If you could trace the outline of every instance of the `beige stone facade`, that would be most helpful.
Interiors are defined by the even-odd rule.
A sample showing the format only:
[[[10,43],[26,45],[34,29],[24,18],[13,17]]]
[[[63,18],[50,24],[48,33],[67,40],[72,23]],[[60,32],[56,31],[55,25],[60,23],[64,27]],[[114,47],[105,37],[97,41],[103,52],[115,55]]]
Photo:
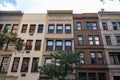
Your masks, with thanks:
[[[106,60],[107,58],[107,63],[109,70],[109,72],[110,80],[119,80],[120,78],[120,41],[119,43],[120,39],[120,12],[108,12],[105,11],[97,13],[99,14],[99,18],[101,31],[103,41],[105,50]]]

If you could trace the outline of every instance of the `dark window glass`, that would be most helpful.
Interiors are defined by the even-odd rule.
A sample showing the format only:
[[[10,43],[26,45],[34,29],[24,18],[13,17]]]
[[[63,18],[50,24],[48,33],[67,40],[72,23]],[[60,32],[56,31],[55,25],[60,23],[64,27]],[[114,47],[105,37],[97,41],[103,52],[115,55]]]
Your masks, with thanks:
[[[9,32],[11,24],[10,26],[10,24],[6,24],[4,28],[5,33],[6,32]]]
[[[32,65],[32,67],[31,72],[38,72],[38,66],[39,58],[33,58]]]
[[[53,40],[47,40],[47,45],[46,50],[47,50],[50,51],[48,50],[52,51],[53,49]]]
[[[66,34],[70,34],[71,32],[71,25],[65,25],[65,32]]]
[[[76,25],[77,29],[78,30],[82,30],[82,26],[81,22],[77,22],[77,27]]]
[[[108,30],[107,23],[106,22],[102,22],[103,30]]]
[[[21,68],[21,72],[28,72],[29,64],[29,62],[30,58],[23,58],[22,67]]]
[[[3,57],[2,60],[0,67],[0,72],[7,72],[8,70],[9,61],[9,57]]]
[[[54,25],[52,24],[51,23],[48,27],[48,32],[49,34],[53,34],[54,32]]]
[[[27,26],[27,24],[23,24],[22,27],[21,33],[26,33],[27,29],[28,24]]]
[[[103,64],[104,63],[103,56],[102,52],[97,52],[98,60],[98,64]]]
[[[20,47],[19,47],[21,51],[23,48],[24,44],[24,40],[20,40]]]
[[[2,30],[3,26],[3,24],[0,24],[0,32]]]
[[[82,80],[87,80],[87,73],[85,72],[79,72],[79,79]]]
[[[89,22],[87,22],[86,25],[87,30],[92,30],[91,25],[91,23]]]
[[[117,43],[120,45],[120,36],[116,36]]]
[[[115,30],[117,30],[117,23],[116,22],[112,22],[113,28]]]
[[[113,76],[113,79],[116,80],[120,80],[120,76]]]
[[[110,36],[105,36],[106,41],[107,45],[112,45],[111,41]]]
[[[35,46],[35,50],[40,50],[41,46],[41,40],[36,40]]]
[[[120,52],[109,52],[111,64],[120,64]]]
[[[12,67],[11,72],[17,72],[19,64],[20,58],[19,57],[15,57],[13,63]]]
[[[91,64],[96,64],[97,63],[96,58],[95,52],[90,52],[91,62]]]
[[[88,80],[96,80],[96,73],[88,73]]]
[[[80,34],[78,37],[78,45],[83,45],[83,38]]]
[[[26,50],[32,50],[32,44],[33,40],[27,40],[26,46]]]
[[[17,30],[18,24],[13,24],[11,32],[13,33],[17,33]]]
[[[119,27],[120,29],[120,22],[118,22]]]
[[[58,51],[62,51],[62,40],[57,40],[56,43],[56,50]]]
[[[37,33],[43,33],[43,25],[38,25],[38,29]]]
[[[70,40],[66,40],[65,43],[65,50],[72,50],[72,41]]]
[[[104,73],[98,73],[98,80],[106,80],[106,74]]]
[[[32,25],[34,24],[30,25],[30,28],[29,33],[35,33],[35,31],[36,25]]]
[[[56,33],[63,33],[63,25],[59,25],[61,24],[57,25],[56,29]]]

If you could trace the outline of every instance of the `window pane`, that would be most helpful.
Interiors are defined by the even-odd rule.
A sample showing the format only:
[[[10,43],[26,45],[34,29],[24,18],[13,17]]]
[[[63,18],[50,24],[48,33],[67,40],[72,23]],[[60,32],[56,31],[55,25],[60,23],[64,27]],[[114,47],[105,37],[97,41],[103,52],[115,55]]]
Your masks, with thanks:
[[[67,34],[71,33],[71,25],[65,25],[65,33]]]
[[[3,24],[0,24],[0,32],[2,30],[3,26]]]
[[[82,80],[87,80],[87,73],[85,72],[79,72],[79,79]]]
[[[93,52],[90,53],[91,60],[91,64],[96,64],[97,63],[95,53]]]
[[[120,43],[120,36],[116,36],[117,42],[119,45]]]
[[[88,80],[96,80],[96,73],[88,73]]]
[[[41,46],[41,40],[36,40],[35,46],[35,50],[40,50]]]
[[[64,26],[60,25],[57,25],[56,29],[56,33],[62,33],[63,31],[62,27]]]
[[[120,22],[118,22],[119,27],[120,29]]]
[[[91,30],[91,23],[89,22],[86,23],[87,30]]]
[[[9,57],[3,57],[2,60],[0,67],[0,72],[7,72],[8,70],[9,61]]]
[[[72,44],[71,40],[66,40],[65,43],[65,50],[72,50]]]
[[[107,23],[106,22],[102,22],[103,30],[108,30]]]
[[[54,33],[54,25],[50,24],[48,27],[48,33],[51,33],[49,34]]]
[[[12,67],[11,72],[17,72],[19,64],[19,63],[20,58],[19,57],[15,57],[13,63]]]
[[[61,40],[57,40],[56,43],[56,50],[61,51],[62,51],[62,41]]]
[[[51,64],[52,63],[52,59],[50,58],[45,58],[45,64]]]
[[[29,62],[30,58],[23,58],[22,67],[21,68],[21,72],[28,72],[29,64]]]
[[[115,30],[117,30],[117,23],[116,22],[112,22],[113,28]]]
[[[107,45],[112,45],[111,41],[110,36],[105,36],[106,41]]]
[[[43,33],[43,25],[39,25],[38,28],[38,33]]]
[[[100,44],[99,37],[100,36],[95,36],[95,44],[98,45]]]
[[[27,29],[28,24],[27,26],[27,24],[23,24],[22,27],[21,33],[26,33]]]
[[[82,52],[79,53],[80,63],[83,64],[85,63],[84,58],[84,53]]]
[[[77,22],[77,30],[81,30],[82,28],[81,22]]]
[[[97,23],[95,22],[92,23],[93,29],[93,30],[97,30]]]
[[[10,26],[10,24],[6,24],[4,30],[5,32],[9,32],[11,24]]]
[[[81,37],[79,34],[78,39],[78,45],[82,45],[83,43],[82,35]]]
[[[36,25],[30,25],[30,28],[29,33],[35,33],[35,31]]]
[[[31,71],[34,72],[38,72],[38,66],[39,58],[33,58],[32,64],[32,68]]]
[[[26,46],[26,50],[32,50],[32,44],[33,40],[27,40]]]
[[[106,80],[106,76],[105,73],[98,73],[98,80]]]
[[[47,43],[46,50],[53,50],[53,40],[47,40]]]
[[[98,64],[103,64],[104,63],[103,58],[102,52],[98,52],[97,55],[98,53]]]

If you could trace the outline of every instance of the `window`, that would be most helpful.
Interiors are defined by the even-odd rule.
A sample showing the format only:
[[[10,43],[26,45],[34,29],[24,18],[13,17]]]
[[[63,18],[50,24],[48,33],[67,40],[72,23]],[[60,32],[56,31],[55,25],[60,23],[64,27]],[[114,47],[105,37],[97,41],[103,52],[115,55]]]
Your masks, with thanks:
[[[103,56],[102,52],[97,52],[98,62],[98,64],[103,64],[104,63]]]
[[[88,73],[88,80],[96,80],[96,73]]]
[[[99,37],[100,36],[94,36],[95,41],[95,45],[99,45],[100,44]]]
[[[87,80],[87,73],[85,72],[79,72],[79,79],[82,80]]]
[[[48,50],[52,51],[53,49],[53,40],[47,40],[47,45],[46,50],[47,50],[50,51]]]
[[[87,30],[91,30],[91,23],[89,22],[86,23]]]
[[[13,63],[12,67],[11,72],[17,72],[19,64],[20,58],[19,57],[15,57]]]
[[[56,50],[58,51],[62,51],[62,40],[56,40]]]
[[[20,40],[20,50],[22,50],[24,45],[24,40]]]
[[[88,35],[89,45],[93,45],[93,36],[90,35],[89,37]]]
[[[43,33],[43,25],[38,25],[38,29],[37,33]]]
[[[120,45],[120,36],[116,36],[117,43]]]
[[[90,52],[91,62],[91,64],[96,64],[97,62],[96,61],[96,57],[95,52]]]
[[[6,24],[4,30],[5,32],[9,32],[10,31],[10,27],[11,25],[10,24]]]
[[[28,24],[27,26],[27,24],[23,24],[22,28],[21,33],[26,33],[27,29]]]
[[[97,30],[97,23],[95,22],[86,22],[86,26],[87,30]]]
[[[35,33],[35,31],[36,25],[32,25],[34,24],[30,25],[30,28],[29,33]]]
[[[78,45],[83,45],[83,38],[80,34],[78,37]]]
[[[36,40],[35,46],[35,50],[40,50],[41,46],[41,40]]]
[[[23,58],[22,67],[21,68],[21,72],[28,72],[29,64],[29,62],[30,58]]]
[[[84,64],[85,63],[84,56],[84,52],[80,52],[79,55],[80,60],[80,64]]]
[[[50,58],[45,58],[45,64],[51,64],[52,63],[52,59]]]
[[[54,25],[52,24],[51,23],[48,27],[48,33],[50,34],[54,33]]]
[[[9,63],[9,57],[3,57],[2,60],[0,67],[0,72],[7,72]]]
[[[105,36],[106,41],[107,45],[112,45],[111,41],[110,36]]]
[[[34,59],[33,57],[32,66],[31,72],[38,72],[38,66],[39,58],[35,57]]]
[[[3,26],[3,24],[0,24],[0,32],[2,30]]]
[[[66,40],[65,43],[65,50],[72,50],[72,44],[71,40]]]
[[[113,76],[113,79],[116,80],[120,80],[120,76]]]
[[[57,25],[56,29],[56,33],[63,33],[63,25],[59,24],[60,25]]]
[[[97,45],[100,45],[99,36],[98,35],[92,36],[94,35],[89,35],[88,38],[89,41],[89,45],[95,45],[93,44]]]
[[[77,29],[78,30],[82,30],[82,26],[81,22],[77,22],[77,27],[76,25]]]
[[[104,73],[98,73],[98,80],[106,80],[106,74]]]
[[[27,40],[26,46],[26,50],[32,50],[32,44],[33,40]]]
[[[103,30],[108,30],[107,23],[106,22],[102,22]]]
[[[71,32],[71,25],[65,25],[65,32],[66,34],[70,34]]]
[[[120,28],[120,22],[118,22],[119,30]]]
[[[111,64],[120,64],[120,52],[109,52]]]
[[[116,30],[117,30],[117,23],[116,22],[112,22],[113,29]]]
[[[11,33],[12,31],[12,33],[16,33],[18,25],[19,24],[13,24],[12,29]]]

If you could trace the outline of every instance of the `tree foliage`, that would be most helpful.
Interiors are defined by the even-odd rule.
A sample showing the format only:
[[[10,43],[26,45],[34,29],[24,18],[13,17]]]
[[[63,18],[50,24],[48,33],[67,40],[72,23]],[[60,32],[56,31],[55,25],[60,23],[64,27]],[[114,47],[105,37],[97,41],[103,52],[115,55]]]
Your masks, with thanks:
[[[65,51],[61,52],[53,53],[49,56],[54,60],[58,59],[56,60],[58,61],[53,61],[52,64],[46,64],[42,66],[40,66],[40,71],[41,71],[46,75],[54,78],[60,80],[65,80],[65,76],[69,73],[72,73],[75,68],[74,64],[79,61],[79,58],[78,53],[74,52],[70,52]]]
[[[2,48],[4,43],[5,44],[6,44],[5,52],[7,50],[8,46],[8,44],[13,43],[15,45],[15,49],[19,51],[20,51],[20,41],[21,39],[17,37],[17,34],[13,33],[9,33],[4,31],[0,31],[0,48]]]

